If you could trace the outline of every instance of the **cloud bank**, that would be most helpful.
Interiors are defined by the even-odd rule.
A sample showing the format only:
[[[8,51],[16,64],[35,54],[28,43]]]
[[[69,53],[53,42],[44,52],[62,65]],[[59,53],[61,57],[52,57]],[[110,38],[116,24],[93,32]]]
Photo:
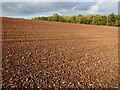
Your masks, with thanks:
[[[118,3],[116,2],[103,2],[103,0],[98,1],[100,2],[3,2],[2,5],[2,16],[9,16],[16,17],[31,18],[37,16],[47,16],[51,15],[55,13],[58,13],[62,15],[69,15],[69,16],[73,15],[77,15],[84,14],[82,15],[91,14],[105,14],[116,13],[117,15],[118,11]]]
[[[4,0],[1,2],[88,2],[88,0]],[[119,0],[105,0],[102,2],[119,2]],[[101,0],[89,0],[89,2],[99,2]]]

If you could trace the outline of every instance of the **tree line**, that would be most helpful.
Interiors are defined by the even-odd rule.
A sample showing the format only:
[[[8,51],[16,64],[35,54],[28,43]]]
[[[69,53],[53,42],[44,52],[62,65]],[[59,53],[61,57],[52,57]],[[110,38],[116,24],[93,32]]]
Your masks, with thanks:
[[[32,20],[41,20],[50,21],[63,22],[72,23],[83,24],[98,25],[113,26],[120,27],[120,15],[118,15],[111,13],[113,14],[106,15],[102,15],[96,14],[98,15],[94,15],[88,14],[90,15],[85,15],[71,16],[62,16],[58,14],[54,14],[53,16],[49,16],[45,17],[46,16],[32,18]]]

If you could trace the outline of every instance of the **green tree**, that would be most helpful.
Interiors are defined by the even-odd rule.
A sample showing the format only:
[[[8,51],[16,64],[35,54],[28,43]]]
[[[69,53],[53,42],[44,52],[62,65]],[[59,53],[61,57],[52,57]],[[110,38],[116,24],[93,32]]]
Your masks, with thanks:
[[[113,13],[107,16],[109,17],[107,17],[108,23],[109,26],[114,26],[116,19],[115,21],[116,17]]]
[[[53,20],[54,21],[59,21],[61,16],[59,14],[55,14],[52,16]]]
[[[119,27],[120,25],[120,15],[116,15],[112,13],[113,14],[107,15],[109,16],[101,15],[98,14],[94,16],[90,14],[85,16],[84,15],[72,16],[62,16],[58,14],[54,14],[53,16],[43,17],[45,16],[32,18],[32,20],[40,20],[51,21],[64,22],[71,23],[86,24],[102,25],[116,26]]]

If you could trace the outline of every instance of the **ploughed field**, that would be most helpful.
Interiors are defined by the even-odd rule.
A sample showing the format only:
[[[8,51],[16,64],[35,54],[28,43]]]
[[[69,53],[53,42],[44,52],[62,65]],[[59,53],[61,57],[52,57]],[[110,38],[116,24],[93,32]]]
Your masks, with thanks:
[[[88,25],[72,24],[56,22],[38,21],[27,20],[21,19],[6,18],[2,18],[2,39],[3,37],[2,44],[2,63],[3,87],[7,87],[18,88],[22,87],[37,88],[78,88],[76,87],[85,88],[118,88],[118,28],[114,27]]]

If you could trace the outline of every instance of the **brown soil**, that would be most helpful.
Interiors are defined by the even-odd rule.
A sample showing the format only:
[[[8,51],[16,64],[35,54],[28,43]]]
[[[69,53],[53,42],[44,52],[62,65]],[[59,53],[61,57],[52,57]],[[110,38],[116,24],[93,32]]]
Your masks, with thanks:
[[[6,18],[2,18],[2,36],[3,40],[2,45],[2,59],[3,87],[10,87],[14,88],[15,87],[20,88],[18,87],[23,87],[28,88],[26,87],[34,88],[32,87],[43,88],[78,88],[76,87],[85,88],[117,88],[118,86],[118,34],[118,28],[114,27],[87,25],[73,24],[53,22],[41,21],[35,21],[20,19]]]

